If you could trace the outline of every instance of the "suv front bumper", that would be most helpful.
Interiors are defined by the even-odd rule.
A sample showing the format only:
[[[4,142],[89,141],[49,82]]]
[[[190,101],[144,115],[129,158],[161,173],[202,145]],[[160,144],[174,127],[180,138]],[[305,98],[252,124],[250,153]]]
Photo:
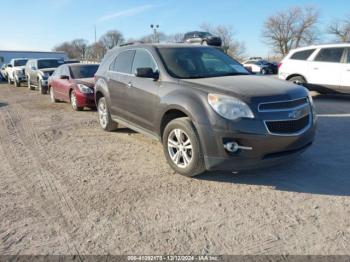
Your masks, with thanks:
[[[202,148],[204,152],[205,163],[208,170],[223,170],[238,171],[256,169],[266,167],[277,164],[283,161],[291,158],[305,151],[312,143],[314,139],[316,128],[316,121],[312,118],[312,123],[303,133],[294,135],[277,135],[269,133],[262,121],[254,121],[248,126],[238,126],[231,123],[224,129],[214,129],[209,126],[203,125],[199,125],[198,130],[200,136]],[[235,142],[242,146],[250,149],[240,149],[233,153],[226,150],[224,146],[228,142]],[[249,133],[248,129],[252,130]]]

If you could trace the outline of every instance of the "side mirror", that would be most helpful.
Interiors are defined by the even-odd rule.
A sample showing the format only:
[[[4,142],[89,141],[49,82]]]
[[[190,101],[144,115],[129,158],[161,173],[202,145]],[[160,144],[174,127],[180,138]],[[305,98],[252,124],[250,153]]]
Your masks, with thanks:
[[[69,80],[69,76],[66,75],[62,75],[61,74],[60,79],[65,80]]]
[[[136,75],[137,77],[146,78],[154,78],[152,79],[157,80],[159,77],[159,73],[158,71],[154,72],[152,68],[144,67],[146,68],[137,68],[136,71]]]

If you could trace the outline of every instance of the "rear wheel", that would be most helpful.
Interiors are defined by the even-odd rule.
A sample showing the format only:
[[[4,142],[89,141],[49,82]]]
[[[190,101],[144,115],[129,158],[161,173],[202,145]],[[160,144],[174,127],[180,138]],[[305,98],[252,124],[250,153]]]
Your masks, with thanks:
[[[78,104],[75,91],[73,90],[72,89],[70,97],[71,103],[71,107],[72,105],[73,110],[78,111],[82,111],[83,109],[83,107],[79,107]]]
[[[166,127],[163,134],[163,149],[167,160],[170,166],[178,173],[185,176],[192,177],[200,174],[205,171],[204,156],[201,148],[200,143],[199,137],[195,128],[193,124],[188,117],[176,119],[170,122]]]
[[[293,76],[295,77],[291,77],[291,78],[287,80],[294,83],[295,84],[303,86],[307,83],[304,77],[300,76]]]
[[[261,73],[262,75],[266,75],[268,71],[267,70],[266,68],[262,68]]]
[[[99,122],[102,129],[106,131],[112,131],[117,129],[118,128],[118,124],[112,120],[107,104],[106,101],[107,100],[103,97],[98,100],[98,104],[97,111],[98,109]]]

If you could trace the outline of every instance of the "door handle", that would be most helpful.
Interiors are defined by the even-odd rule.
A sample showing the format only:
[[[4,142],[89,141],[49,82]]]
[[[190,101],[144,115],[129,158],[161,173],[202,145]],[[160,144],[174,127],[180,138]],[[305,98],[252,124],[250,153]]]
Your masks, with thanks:
[[[350,72],[350,69],[347,69],[348,72]]]
[[[133,87],[132,86],[132,82],[129,82],[128,85],[129,88]]]
[[[315,67],[314,70],[318,70],[320,68]]]

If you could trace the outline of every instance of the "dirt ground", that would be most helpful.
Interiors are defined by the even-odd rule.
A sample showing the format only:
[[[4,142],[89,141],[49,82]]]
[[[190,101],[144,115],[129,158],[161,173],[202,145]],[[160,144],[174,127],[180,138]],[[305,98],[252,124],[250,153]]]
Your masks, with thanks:
[[[166,163],[161,145],[147,137],[125,128],[112,133],[103,132],[98,126],[96,111],[73,112],[67,103],[50,104],[49,97],[23,87],[19,88],[10,87],[6,84],[0,84],[0,254],[227,254],[350,254],[350,97],[326,96],[315,97],[319,117],[317,137],[314,146],[293,162],[264,170],[237,174],[227,173],[208,173],[193,179],[183,177],[174,173]]]

